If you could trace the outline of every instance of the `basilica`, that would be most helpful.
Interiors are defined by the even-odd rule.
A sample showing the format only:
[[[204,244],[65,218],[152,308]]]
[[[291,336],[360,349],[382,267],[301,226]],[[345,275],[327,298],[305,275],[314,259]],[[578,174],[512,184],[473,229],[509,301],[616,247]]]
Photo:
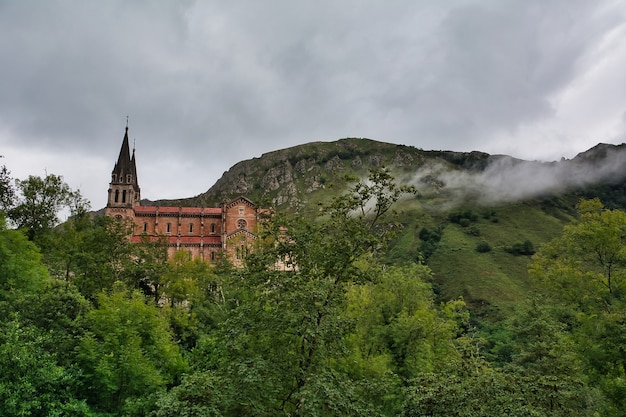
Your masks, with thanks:
[[[163,239],[167,242],[169,256],[180,250],[187,250],[195,257],[211,262],[216,260],[222,254],[228,257],[235,265],[241,264],[241,260],[256,238],[254,233],[259,216],[259,211],[253,202],[242,196],[231,201],[224,202],[218,207],[184,207],[149,205],[142,205],[136,167],[135,148],[130,152],[128,133],[127,126],[117,162],[112,170],[105,215],[129,220],[135,225],[131,238],[132,242]]]

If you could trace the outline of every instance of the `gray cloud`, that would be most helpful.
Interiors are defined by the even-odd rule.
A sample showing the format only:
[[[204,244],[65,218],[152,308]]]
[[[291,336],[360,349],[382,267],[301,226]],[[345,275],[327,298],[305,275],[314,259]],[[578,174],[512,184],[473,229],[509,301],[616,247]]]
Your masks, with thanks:
[[[605,46],[606,37],[624,27],[626,9],[620,2],[572,0],[517,0],[383,1],[365,0],[294,2],[285,0],[226,2],[216,1],[56,1],[0,2],[0,53],[3,59],[0,81],[0,142],[9,168],[20,174],[41,172],[43,160],[49,170],[58,168],[71,183],[80,184],[97,207],[103,204],[109,173],[119,149],[126,115],[130,115],[131,136],[136,138],[142,190],[147,198],[190,196],[206,190],[232,164],[272,150],[316,140],[332,140],[348,136],[365,137],[429,149],[480,150],[488,152],[510,150],[515,156],[541,158],[589,148],[599,141],[623,141],[595,127],[572,132],[562,114],[576,119],[576,102],[570,102],[564,94],[586,82],[588,94],[576,100],[601,101],[603,93],[593,88],[596,79],[619,79],[597,72],[598,60],[615,53],[613,59],[626,64],[623,40]],[[620,108],[612,123],[617,124],[625,108]]]

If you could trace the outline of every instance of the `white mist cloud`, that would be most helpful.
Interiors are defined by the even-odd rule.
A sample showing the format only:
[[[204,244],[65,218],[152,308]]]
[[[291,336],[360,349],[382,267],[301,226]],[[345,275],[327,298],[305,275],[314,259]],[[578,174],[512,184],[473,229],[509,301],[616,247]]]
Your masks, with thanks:
[[[582,154],[572,160],[564,160],[549,163],[534,161],[525,161],[505,156],[493,156],[484,170],[470,170],[454,168],[442,162],[433,163],[420,169],[413,178],[412,183],[425,193],[439,193],[450,199],[448,204],[454,204],[469,199],[485,205],[523,200],[555,192],[561,192],[572,188],[592,185],[600,181],[613,179],[617,180],[626,178],[626,148],[609,145],[600,145],[592,151]]]

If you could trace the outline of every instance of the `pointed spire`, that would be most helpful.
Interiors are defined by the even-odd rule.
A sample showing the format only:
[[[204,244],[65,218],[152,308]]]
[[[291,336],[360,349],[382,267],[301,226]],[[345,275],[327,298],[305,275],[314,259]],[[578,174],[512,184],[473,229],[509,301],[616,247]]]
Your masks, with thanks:
[[[117,163],[115,165],[113,172],[114,174],[118,174],[118,179],[120,176],[130,172],[131,165],[131,161],[129,147],[128,130],[128,126],[125,127],[125,133],[123,141]]]
[[[136,164],[135,153],[135,141],[134,139],[133,144],[132,156],[131,158],[130,165],[135,191],[139,191],[138,179],[137,174]]]

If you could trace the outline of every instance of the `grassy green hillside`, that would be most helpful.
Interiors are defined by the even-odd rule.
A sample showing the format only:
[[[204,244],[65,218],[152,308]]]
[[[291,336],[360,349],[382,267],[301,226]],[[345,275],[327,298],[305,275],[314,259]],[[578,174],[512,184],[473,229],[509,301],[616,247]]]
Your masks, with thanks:
[[[445,212],[426,208],[418,199],[400,202],[394,220],[402,225],[389,249],[388,262],[395,263],[423,260],[433,269],[435,286],[442,299],[464,298],[477,314],[495,314],[526,298],[530,289],[527,270],[531,256],[509,253],[514,246],[530,241],[535,249],[558,235],[571,217],[568,210],[549,208],[540,201],[533,201],[492,206],[459,206]],[[477,250],[480,245],[488,245],[489,251],[481,252]],[[460,223],[454,220],[462,215]]]

